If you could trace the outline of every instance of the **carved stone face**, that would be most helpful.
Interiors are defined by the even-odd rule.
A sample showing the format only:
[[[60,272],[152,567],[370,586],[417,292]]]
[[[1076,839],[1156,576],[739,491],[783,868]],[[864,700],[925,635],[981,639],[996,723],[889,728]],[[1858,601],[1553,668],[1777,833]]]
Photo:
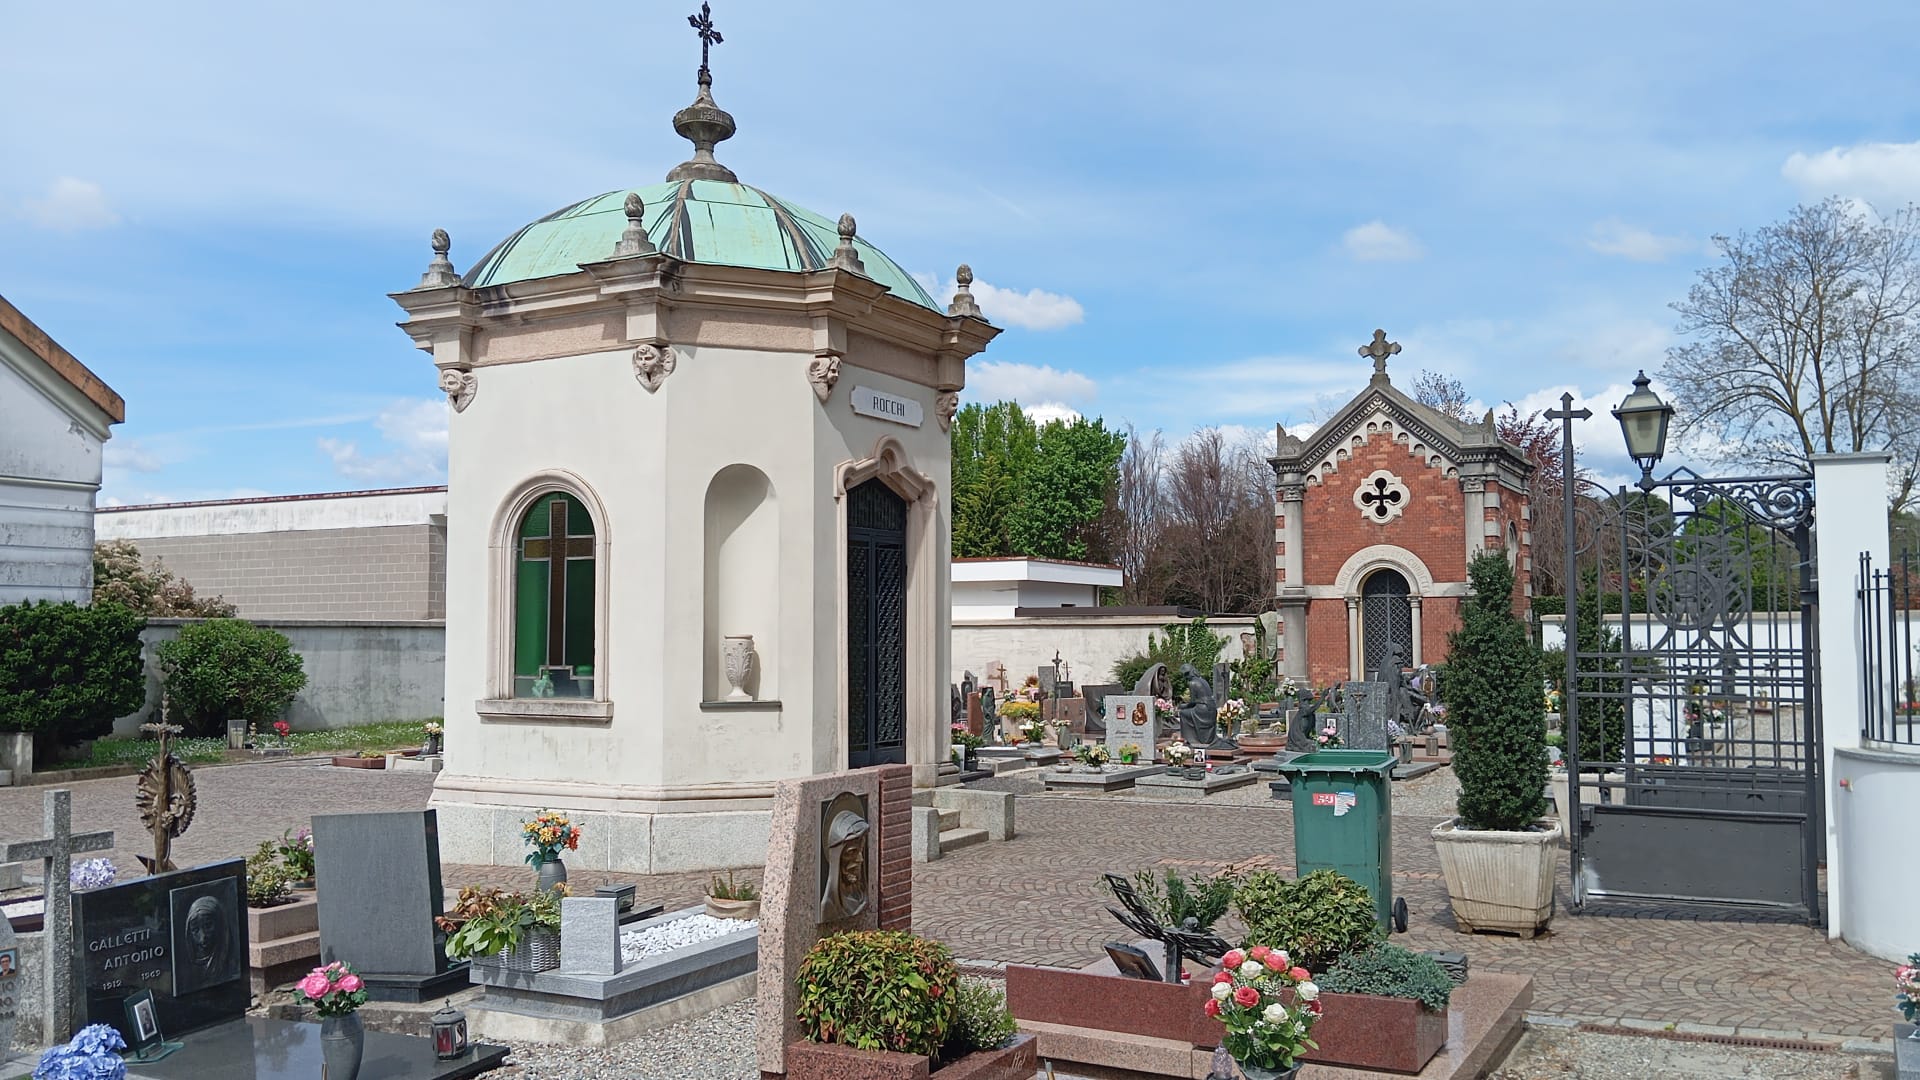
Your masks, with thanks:
[[[187,934],[190,961],[202,967],[217,968],[224,964],[226,943],[222,914],[218,902],[210,897],[202,897],[192,905],[187,920]]]
[[[822,887],[820,922],[827,923],[854,917],[864,912],[869,904],[869,869],[868,846],[871,833],[865,798],[851,793],[844,793],[824,805],[822,815],[821,853]]]

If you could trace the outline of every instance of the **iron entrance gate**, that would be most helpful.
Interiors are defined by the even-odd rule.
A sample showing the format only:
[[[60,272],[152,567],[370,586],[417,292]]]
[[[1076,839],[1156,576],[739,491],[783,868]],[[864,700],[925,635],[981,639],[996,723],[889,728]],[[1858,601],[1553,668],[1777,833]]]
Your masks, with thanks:
[[[905,762],[906,662],[905,657],[907,501],[876,478],[849,490],[846,501],[847,525],[848,730],[849,768]]]
[[[1584,587],[1568,595],[1568,690],[1564,704],[1569,786],[1572,899],[1577,910],[1599,900],[1769,909],[1821,923],[1818,876],[1822,808],[1815,593],[1811,562],[1812,484],[1805,476],[1710,479],[1682,470],[1642,490],[1577,500],[1576,524],[1567,534],[1567,564]]]

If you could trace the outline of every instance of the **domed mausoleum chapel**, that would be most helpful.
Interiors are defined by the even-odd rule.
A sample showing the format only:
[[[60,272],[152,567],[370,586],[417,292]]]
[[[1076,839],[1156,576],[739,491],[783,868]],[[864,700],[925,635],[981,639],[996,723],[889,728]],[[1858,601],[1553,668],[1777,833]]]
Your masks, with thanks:
[[[584,846],[568,860],[582,868],[654,873],[759,864],[776,780],[889,763],[912,764],[915,787],[931,787],[948,756],[949,430],[968,360],[999,332],[980,317],[961,267],[958,293],[943,305],[858,231],[853,216],[816,213],[742,181],[714,155],[736,124],[715,102],[704,57],[695,101],[672,117],[694,152],[659,182],[590,194],[510,233],[461,275],[442,231],[420,284],[393,297],[406,313],[402,328],[432,359],[451,405],[446,569],[446,766],[435,787],[443,860],[511,865],[524,859],[519,822],[544,808],[564,809],[586,824]]]

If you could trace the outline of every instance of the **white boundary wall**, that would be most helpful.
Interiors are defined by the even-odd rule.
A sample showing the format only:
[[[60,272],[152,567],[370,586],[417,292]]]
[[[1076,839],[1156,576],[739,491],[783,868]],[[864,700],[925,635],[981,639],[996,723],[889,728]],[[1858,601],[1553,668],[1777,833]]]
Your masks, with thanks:
[[[1010,686],[1016,687],[1058,653],[1076,686],[1111,682],[1111,672],[1115,662],[1146,649],[1149,634],[1160,636],[1167,623],[1190,621],[1163,615],[1099,615],[1096,607],[1085,615],[1025,617],[953,624],[950,681],[957,685],[967,669],[984,682],[987,665],[996,659],[1005,665]],[[1208,627],[1229,639],[1220,657],[1228,663],[1243,656],[1240,633],[1254,631],[1253,617],[1228,615],[1208,618]]]

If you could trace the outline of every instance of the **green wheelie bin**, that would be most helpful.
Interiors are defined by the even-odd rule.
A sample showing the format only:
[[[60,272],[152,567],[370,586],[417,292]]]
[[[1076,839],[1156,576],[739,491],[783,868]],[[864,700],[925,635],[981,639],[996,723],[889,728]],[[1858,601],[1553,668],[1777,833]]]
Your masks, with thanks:
[[[1395,760],[1391,752],[1335,749],[1306,753],[1278,765],[1278,771],[1291,782],[1296,873],[1301,876],[1323,868],[1336,871],[1368,888],[1383,927],[1404,932],[1407,924],[1406,904],[1392,894],[1391,813],[1391,778]]]

